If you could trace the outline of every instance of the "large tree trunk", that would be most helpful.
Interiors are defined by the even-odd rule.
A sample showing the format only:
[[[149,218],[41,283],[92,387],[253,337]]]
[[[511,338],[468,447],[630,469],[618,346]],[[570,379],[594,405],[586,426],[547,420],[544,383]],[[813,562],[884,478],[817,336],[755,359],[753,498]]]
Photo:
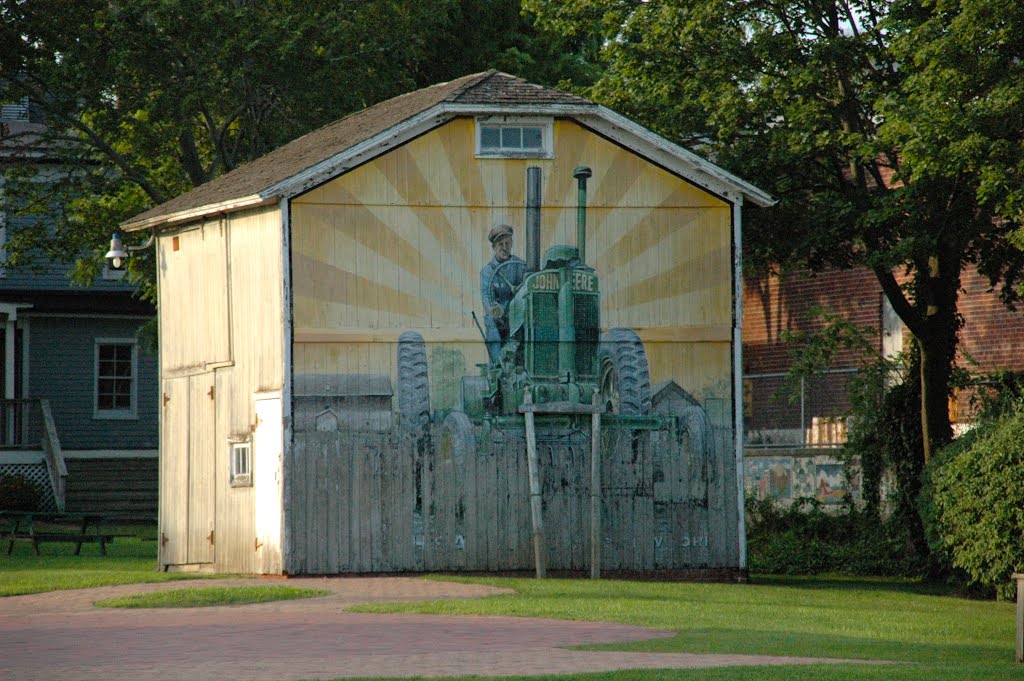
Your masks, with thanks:
[[[953,438],[948,406],[951,364],[948,359],[949,345],[943,334],[934,334],[939,337],[918,338],[918,345],[920,353],[921,423],[922,428],[924,461],[928,464],[934,452]]]
[[[917,286],[924,286],[925,319],[917,339],[921,355],[920,370],[921,410],[924,462],[928,463],[936,451],[952,440],[952,428],[949,416],[950,378],[955,357],[958,328],[957,301],[960,282],[960,269],[962,265],[955,252],[951,253],[946,249],[937,257],[930,257],[927,272],[919,272]]]
[[[952,368],[957,341],[958,324],[957,301],[960,282],[960,264],[956,250],[918,263],[914,284],[916,305],[911,304],[889,268],[874,267],[875,274],[894,309],[914,335],[920,354],[919,384],[921,397],[921,429],[925,463],[929,462],[933,453],[952,439],[952,428],[949,417],[948,403]]]

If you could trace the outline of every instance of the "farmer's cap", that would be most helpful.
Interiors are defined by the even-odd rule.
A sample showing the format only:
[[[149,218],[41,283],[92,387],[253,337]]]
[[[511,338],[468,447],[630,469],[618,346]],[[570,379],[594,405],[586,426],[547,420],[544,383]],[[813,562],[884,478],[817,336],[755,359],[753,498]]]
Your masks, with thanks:
[[[493,245],[500,239],[506,236],[513,237],[513,227],[507,224],[499,224],[490,229],[488,236],[489,242]]]

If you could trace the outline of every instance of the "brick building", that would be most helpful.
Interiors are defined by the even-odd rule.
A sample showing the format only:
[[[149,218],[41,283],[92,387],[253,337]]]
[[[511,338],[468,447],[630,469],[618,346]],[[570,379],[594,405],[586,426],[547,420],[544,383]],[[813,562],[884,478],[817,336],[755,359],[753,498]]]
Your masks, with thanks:
[[[913,341],[908,331],[892,310],[874,275],[867,268],[842,271],[829,271],[815,275],[800,270],[762,279],[746,278],[744,291],[743,356],[747,492],[778,497],[815,496],[826,502],[829,494],[820,490],[828,477],[834,478],[839,461],[829,456],[828,447],[846,440],[842,415],[849,407],[847,387],[860,363],[853,353],[841,353],[826,371],[799,384],[786,383],[784,376],[791,363],[791,345],[784,341],[785,332],[814,332],[823,328],[823,321],[811,313],[815,307],[839,315],[856,325],[873,330],[872,341],[879,355],[894,356]],[[1015,340],[1024,334],[1024,314],[1007,308],[985,278],[971,267],[963,270],[959,309],[964,318],[958,349],[958,366],[978,375],[1001,370],[1024,371],[1024,354]],[[949,404],[955,428],[964,428],[971,419],[971,391],[963,391]]]

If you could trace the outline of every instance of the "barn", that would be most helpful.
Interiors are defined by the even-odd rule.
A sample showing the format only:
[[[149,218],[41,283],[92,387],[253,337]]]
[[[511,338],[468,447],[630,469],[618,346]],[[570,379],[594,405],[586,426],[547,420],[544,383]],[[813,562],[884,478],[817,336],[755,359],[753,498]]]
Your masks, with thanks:
[[[312,574],[534,570],[735,577],[745,574],[742,477],[740,234],[743,204],[769,205],[770,195],[597,103],[492,70],[395,97],[320,129],[122,224],[123,231],[155,236],[160,300],[160,567],[167,570],[275,574]]]

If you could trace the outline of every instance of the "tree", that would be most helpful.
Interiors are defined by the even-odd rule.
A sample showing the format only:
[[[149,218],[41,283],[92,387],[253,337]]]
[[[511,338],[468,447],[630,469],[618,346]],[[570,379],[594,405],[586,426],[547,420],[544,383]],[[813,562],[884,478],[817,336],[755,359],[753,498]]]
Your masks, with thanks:
[[[355,3],[231,0],[136,0],[126,3],[86,0],[70,3],[53,0],[3,0],[0,58],[4,100],[26,97],[42,110],[48,127],[31,144],[48,147],[66,169],[46,183],[35,182],[27,169],[7,174],[4,197],[9,212],[35,215],[38,227],[12,234],[8,249],[11,267],[40,255],[66,262],[97,248],[121,220],[196,186],[326,121],[411,86],[407,63],[420,60],[422,44],[409,33],[429,30],[435,15],[404,2]],[[91,260],[80,273],[87,278],[95,274],[96,262]],[[152,278],[136,271],[152,295]]]
[[[391,96],[492,66],[514,66],[550,80],[565,71],[585,80],[584,67],[562,49],[566,41],[545,39],[519,13],[519,0],[439,0],[428,4],[412,0],[133,0],[129,2],[102,0],[0,0],[0,102],[28,98],[42,110],[47,126],[23,139],[4,139],[6,145],[24,142],[59,158],[64,170],[40,184],[33,164],[6,168],[0,211],[32,219],[34,226],[9,235],[7,267],[30,266],[36,261],[78,261],[77,278],[88,282],[99,272],[101,246],[120,221],[195,187],[312,129]],[[131,260],[131,273],[149,299],[156,300],[152,261],[144,255]],[[484,36],[469,42],[464,36]]]
[[[528,0],[542,25],[571,36],[595,30],[602,34],[604,74],[591,90],[592,96],[635,117],[670,138],[693,147],[778,196],[775,208],[750,212],[745,247],[748,268],[766,268],[772,263],[797,264],[816,269],[862,265],[872,269],[892,306],[916,338],[924,459],[952,438],[947,403],[960,318],[956,310],[961,270],[976,263],[1009,302],[1016,298],[1023,259],[1009,239],[1021,216],[1021,62],[1020,9],[1007,2],[941,0],[925,5],[909,0],[650,0]],[[978,49],[975,60],[956,61],[968,49]],[[1000,128],[997,112],[1011,113],[1012,120]],[[986,67],[982,74],[971,70],[979,63]],[[979,115],[960,119],[969,108]]]

